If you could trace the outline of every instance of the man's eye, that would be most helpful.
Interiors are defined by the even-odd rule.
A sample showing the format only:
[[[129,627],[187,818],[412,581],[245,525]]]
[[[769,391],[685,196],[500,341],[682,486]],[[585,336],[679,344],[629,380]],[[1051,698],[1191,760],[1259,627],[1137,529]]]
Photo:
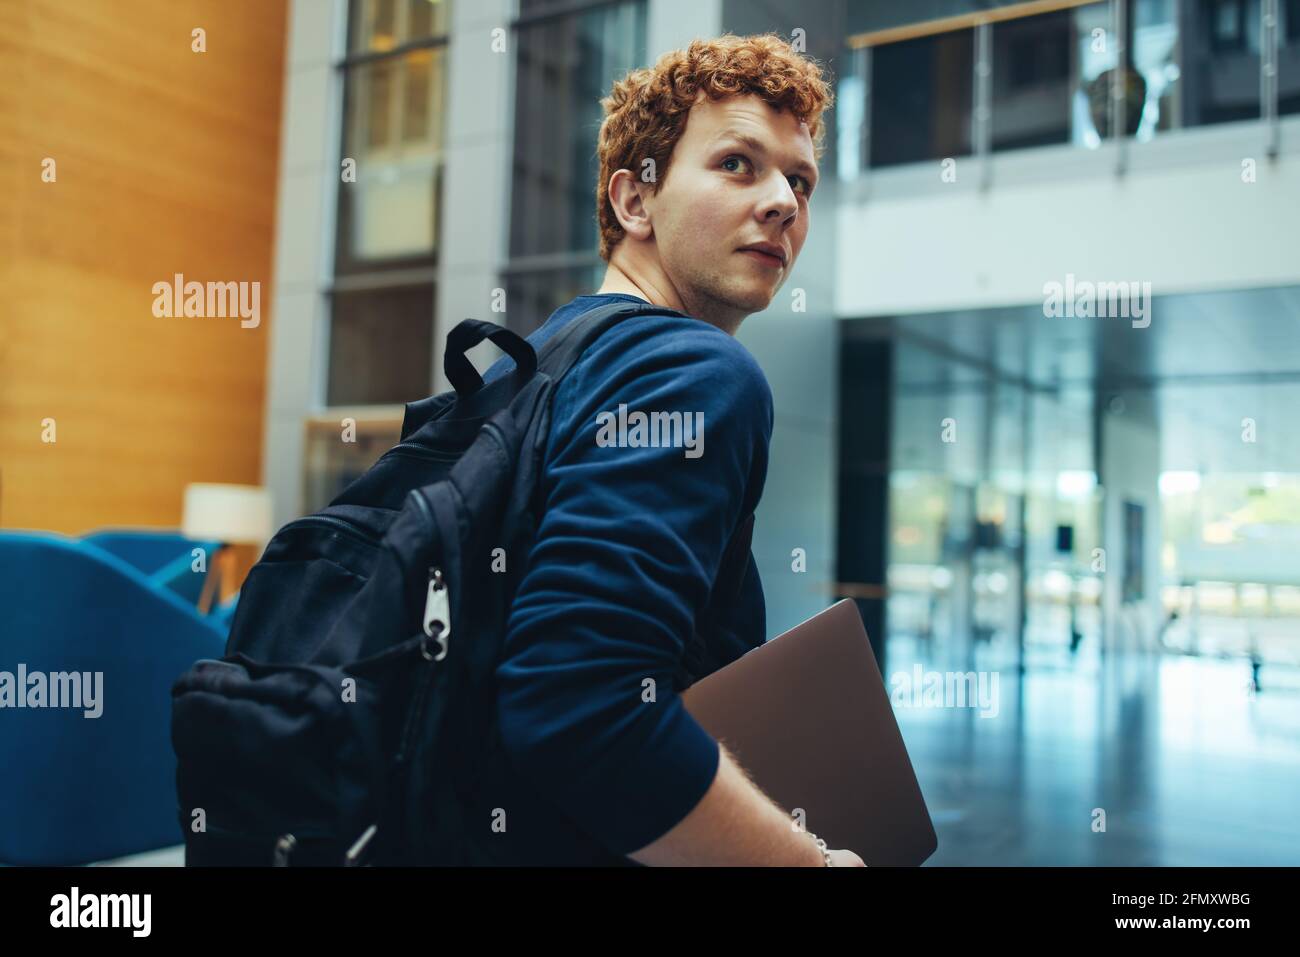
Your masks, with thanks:
[[[797,174],[793,174],[788,178],[796,189],[799,188],[798,184],[802,183],[802,192],[806,195],[810,195],[812,191],[812,183],[805,177]],[[733,172],[739,172],[741,171],[727,164],[739,163],[748,166],[750,162],[748,159],[742,156],[733,154],[725,158],[720,165]]]

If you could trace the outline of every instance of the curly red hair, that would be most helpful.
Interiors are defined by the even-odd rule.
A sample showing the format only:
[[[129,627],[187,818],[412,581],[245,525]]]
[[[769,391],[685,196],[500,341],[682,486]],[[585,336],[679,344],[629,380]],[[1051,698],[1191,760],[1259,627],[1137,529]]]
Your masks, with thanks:
[[[684,131],[688,114],[702,92],[714,101],[733,95],[755,94],[777,109],[788,111],[807,124],[818,161],[824,149],[822,115],[833,103],[834,94],[818,63],[796,51],[781,36],[771,33],[739,37],[729,34],[710,40],[695,40],[686,49],[665,53],[652,68],[630,70],[601,102],[605,115],[598,136],[599,175],[596,194],[601,256],[606,262],[624,234],[608,198],[608,184],[614,172],[623,168],[638,172],[645,158],[654,159],[655,181],[647,185],[655,192],[667,174],[671,153]]]

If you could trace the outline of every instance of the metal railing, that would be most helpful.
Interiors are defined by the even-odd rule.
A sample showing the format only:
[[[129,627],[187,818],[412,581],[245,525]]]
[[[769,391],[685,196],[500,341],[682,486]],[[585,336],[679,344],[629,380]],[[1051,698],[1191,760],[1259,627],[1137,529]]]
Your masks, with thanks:
[[[980,165],[980,185],[986,188],[990,181],[990,158],[996,150],[992,135],[994,119],[993,77],[995,68],[992,37],[995,26],[1088,7],[1108,7],[1109,47],[1116,64],[1110,71],[1107,125],[1110,135],[1103,138],[1112,142],[1116,174],[1123,173],[1127,166],[1132,117],[1127,116],[1130,73],[1136,73],[1126,46],[1133,0],[1032,0],[985,10],[851,35],[846,41],[851,53],[851,73],[862,86],[861,121],[857,144],[859,159],[856,175],[868,175],[871,169],[873,115],[878,91],[873,88],[872,68],[876,51],[889,45],[964,31],[972,31],[973,55],[970,111],[972,156]],[[1264,152],[1271,158],[1277,155],[1279,147],[1280,18],[1278,0],[1261,0],[1259,8],[1259,122],[1264,130]],[[1183,19],[1183,5],[1189,0],[1176,0],[1172,19],[1176,25],[1192,21]],[[1175,68],[1185,67],[1180,28]]]

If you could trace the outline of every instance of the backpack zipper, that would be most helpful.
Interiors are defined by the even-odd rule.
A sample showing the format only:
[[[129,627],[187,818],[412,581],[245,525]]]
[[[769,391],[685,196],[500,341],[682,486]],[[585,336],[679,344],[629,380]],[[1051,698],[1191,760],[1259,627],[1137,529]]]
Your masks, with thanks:
[[[430,566],[422,626],[426,639],[420,643],[421,656],[427,664],[401,736],[399,748],[394,763],[394,771],[403,781],[413,735],[423,716],[436,673],[435,665],[446,657],[452,626],[449,593],[449,584],[440,566]],[[432,505],[421,487],[411,493],[429,529],[436,530],[437,526]],[[507,446],[503,435],[494,423],[486,423],[483,428],[508,456]],[[430,640],[439,646],[439,653],[433,655]]]
[[[291,863],[291,859],[301,842],[299,836],[292,833],[285,833],[277,836],[272,851],[272,867],[288,867]],[[344,853],[342,864],[346,867],[358,866],[363,858],[364,853],[378,831],[378,823],[370,824]],[[338,839],[332,834],[322,834],[322,835],[306,835],[304,839],[309,840],[316,836],[322,837],[332,842]]]
[[[441,569],[437,566],[429,568],[429,583],[422,628],[427,638],[420,643],[421,656],[427,664],[419,680],[419,686],[401,738],[396,764],[400,767],[405,764],[414,731],[422,719],[427,699],[436,673],[434,665],[445,658],[448,650],[447,639],[450,635],[451,625],[448,584]],[[432,653],[431,640],[437,643],[441,650],[436,655]]]
[[[454,453],[432,449],[426,446],[407,441],[403,441],[389,449],[387,454],[394,452],[402,453],[409,452],[423,458],[452,463],[459,461],[465,450]],[[507,451],[504,435],[495,423],[488,421],[481,426],[482,431],[489,432],[503,451]]]
[[[501,449],[508,457],[509,453],[505,438],[499,426],[490,421],[484,424],[483,430],[492,436]]]
[[[441,649],[436,656],[431,654],[428,642],[421,642],[421,654],[428,661],[440,661],[446,657],[449,637],[451,633],[451,620],[447,585],[440,567],[430,567],[429,572],[429,579],[423,618],[423,630],[427,638],[435,640]]]
[[[372,548],[378,547],[379,541],[362,529],[354,524],[338,517],[323,515],[310,515],[295,520],[282,527],[281,532],[295,528],[316,525],[325,525],[344,535]]]
[[[450,463],[457,462],[461,454],[434,450],[411,442],[402,442],[390,448],[385,454],[396,454],[400,455],[409,454],[419,458]]]

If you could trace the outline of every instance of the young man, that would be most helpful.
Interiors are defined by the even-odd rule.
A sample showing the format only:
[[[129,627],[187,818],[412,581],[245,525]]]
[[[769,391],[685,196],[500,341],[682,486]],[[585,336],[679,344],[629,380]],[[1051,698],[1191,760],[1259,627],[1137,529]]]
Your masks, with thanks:
[[[695,679],[728,663],[766,639],[763,593],[751,554],[735,602],[718,602],[712,593],[726,547],[741,520],[755,510],[764,484],[773,411],[769,386],[753,357],[732,337],[746,316],[766,308],[792,269],[807,236],[822,133],[821,116],[833,96],[818,67],[776,36],[723,37],[665,55],[652,69],[632,71],[602,101],[597,198],[601,256],[609,265],[600,291],[563,306],[529,339],[538,347],[566,323],[610,298],[655,304],[683,314],[639,317],[616,325],[590,347],[555,394],[541,498],[545,507],[513,608],[495,692],[504,762],[482,774],[471,819],[499,822],[479,843],[502,864],[825,865],[828,860],[807,833],[753,784],[736,762],[686,711],[674,689],[687,641],[698,626],[706,647]],[[633,412],[681,414],[680,444],[622,441],[611,426]],[[851,851],[831,851],[834,865],[862,864]],[[487,374],[491,380],[513,366],[503,358]]]

